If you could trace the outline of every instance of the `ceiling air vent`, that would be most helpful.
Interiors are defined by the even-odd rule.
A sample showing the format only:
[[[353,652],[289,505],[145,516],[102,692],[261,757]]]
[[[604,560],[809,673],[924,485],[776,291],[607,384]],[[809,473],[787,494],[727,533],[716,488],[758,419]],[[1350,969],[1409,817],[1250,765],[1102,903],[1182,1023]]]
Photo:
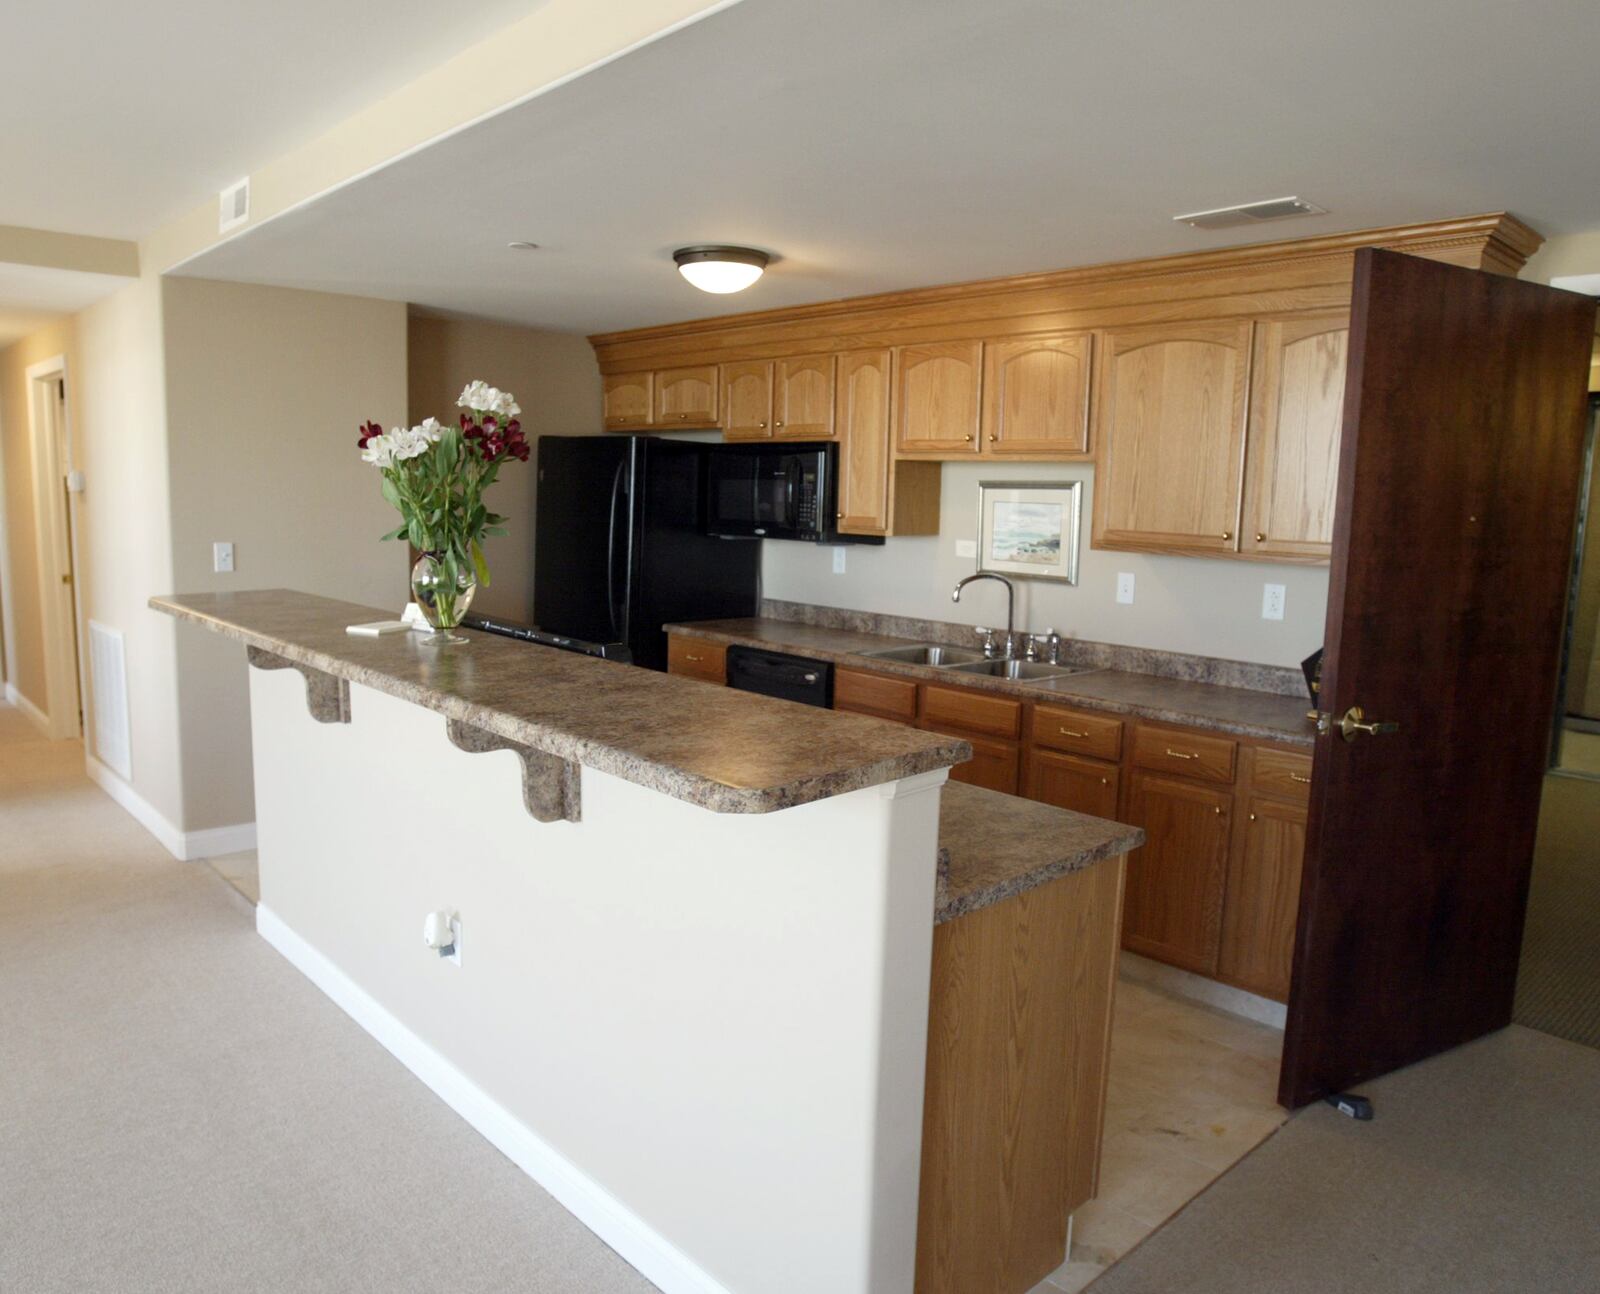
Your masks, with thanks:
[[[1326,214],[1326,209],[1293,196],[1179,215],[1174,220],[1201,229],[1227,228],[1303,215]]]
[[[250,181],[247,177],[221,190],[219,197],[219,233],[226,233],[235,228],[248,222],[250,203]]]

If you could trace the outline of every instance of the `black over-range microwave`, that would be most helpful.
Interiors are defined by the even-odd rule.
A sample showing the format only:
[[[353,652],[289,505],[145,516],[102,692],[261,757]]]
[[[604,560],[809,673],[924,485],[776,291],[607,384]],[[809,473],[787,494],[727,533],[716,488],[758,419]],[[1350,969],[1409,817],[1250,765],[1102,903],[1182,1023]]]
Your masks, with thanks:
[[[830,443],[765,443],[715,446],[706,455],[706,532],[716,536],[799,540],[818,543],[883,543],[882,537],[843,535],[838,532],[838,445]]]

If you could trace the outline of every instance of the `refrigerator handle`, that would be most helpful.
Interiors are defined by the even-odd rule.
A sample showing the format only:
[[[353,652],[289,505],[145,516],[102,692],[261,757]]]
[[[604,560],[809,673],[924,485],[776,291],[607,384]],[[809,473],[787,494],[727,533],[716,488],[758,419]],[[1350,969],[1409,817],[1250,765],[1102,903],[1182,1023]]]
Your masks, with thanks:
[[[606,579],[607,609],[613,640],[620,640],[620,630],[617,620],[616,602],[614,586],[616,543],[617,511],[624,471],[627,465],[625,461],[618,463],[614,476],[608,510],[608,538],[606,568]]]

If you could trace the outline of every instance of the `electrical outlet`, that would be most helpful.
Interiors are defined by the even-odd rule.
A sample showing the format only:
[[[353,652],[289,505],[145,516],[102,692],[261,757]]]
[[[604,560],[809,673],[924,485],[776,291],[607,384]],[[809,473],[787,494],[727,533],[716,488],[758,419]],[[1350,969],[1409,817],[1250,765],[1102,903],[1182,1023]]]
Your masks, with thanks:
[[[1286,596],[1286,586],[1281,584],[1269,584],[1263,586],[1263,598],[1261,615],[1263,619],[1280,621],[1284,619]]]
[[[832,570],[834,574],[842,574],[846,573],[847,564],[846,559],[847,549],[842,546],[833,547]]]
[[[234,551],[233,544],[228,541],[218,541],[213,544],[213,558],[214,572],[221,573],[230,573],[234,571]]]
[[[1116,592],[1116,601],[1120,604],[1130,604],[1134,603],[1135,578],[1134,573],[1118,573]]]
[[[955,555],[959,558],[977,558],[977,545],[975,540],[969,539],[958,539],[954,541]]]

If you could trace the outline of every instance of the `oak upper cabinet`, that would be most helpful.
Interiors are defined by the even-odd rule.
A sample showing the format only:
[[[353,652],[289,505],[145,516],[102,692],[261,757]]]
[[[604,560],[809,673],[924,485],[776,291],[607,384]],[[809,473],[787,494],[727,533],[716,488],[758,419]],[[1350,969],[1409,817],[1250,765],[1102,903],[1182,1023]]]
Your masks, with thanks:
[[[977,341],[915,344],[898,347],[895,354],[895,400],[896,446],[900,453],[949,455],[953,452],[978,454],[982,364],[982,343]]]
[[[716,365],[706,365],[658,371],[654,376],[654,424],[660,428],[708,428],[717,426],[718,376]]]
[[[891,353],[887,348],[845,352],[837,357],[833,427],[840,443],[837,529],[842,533],[861,535],[926,535],[938,533],[941,490],[940,464],[933,462],[894,462],[891,452]]]
[[[1306,561],[1325,561],[1330,557],[1348,344],[1348,311],[1332,313],[1266,318],[1257,323],[1245,475],[1245,502],[1240,551],[1253,556]]]
[[[1252,323],[1247,320],[1169,324],[1107,331],[1102,343],[1097,405],[1098,469],[1094,495],[1094,545],[1104,548],[1215,554],[1237,552]]]
[[[774,364],[768,360],[722,364],[721,369],[722,421],[724,440],[770,439],[772,435]]]
[[[982,431],[982,452],[986,455],[1022,458],[1083,458],[1089,455],[1089,398],[1093,335],[1087,332],[986,342],[984,348]]]
[[[1147,843],[1129,855],[1123,942],[1128,949],[1211,977],[1217,972],[1233,798],[1232,787],[1204,785],[1137,768],[1132,770],[1123,820],[1146,830]]]
[[[652,426],[652,404],[653,374],[647,371],[610,374],[603,376],[603,424],[606,430],[628,431],[646,429]]]
[[[1248,798],[1245,819],[1238,827],[1231,858],[1218,966],[1218,976],[1237,986],[1279,1001],[1287,1001],[1297,928],[1307,815],[1305,806],[1256,796]]]
[[[829,354],[780,359],[773,364],[772,426],[774,437],[812,441],[833,439],[835,426],[834,417],[835,357]]]

